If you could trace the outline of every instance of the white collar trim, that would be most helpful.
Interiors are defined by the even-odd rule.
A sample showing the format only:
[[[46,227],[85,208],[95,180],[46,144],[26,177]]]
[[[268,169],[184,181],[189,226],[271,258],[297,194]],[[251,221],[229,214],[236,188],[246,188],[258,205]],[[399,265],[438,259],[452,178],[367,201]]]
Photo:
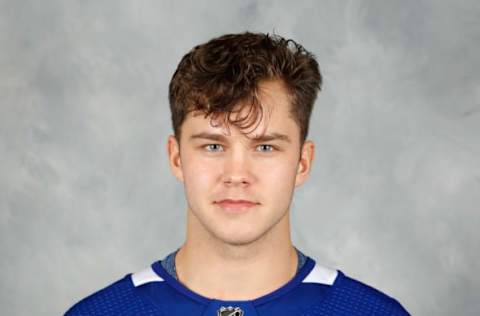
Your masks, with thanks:
[[[317,283],[329,285],[333,284],[338,274],[338,271],[330,268],[325,267],[315,264],[314,268],[310,272],[303,280],[302,283]],[[131,275],[132,281],[135,287],[151,282],[161,282],[165,280],[155,273],[151,267],[148,267]]]
[[[333,284],[338,274],[338,271],[333,269],[321,266],[317,264],[316,263],[314,267],[310,272],[307,276],[306,276],[302,282],[303,283],[318,283],[322,284],[331,285]]]
[[[133,283],[135,287],[137,287],[146,283],[153,282],[160,282],[165,280],[156,274],[151,267],[149,267],[137,272],[132,274],[131,277]]]

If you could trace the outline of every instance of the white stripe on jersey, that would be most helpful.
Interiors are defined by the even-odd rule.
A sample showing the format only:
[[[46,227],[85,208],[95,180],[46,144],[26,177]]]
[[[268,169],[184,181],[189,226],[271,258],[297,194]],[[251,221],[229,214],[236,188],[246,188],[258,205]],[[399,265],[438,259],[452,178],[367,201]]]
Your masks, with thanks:
[[[153,282],[164,281],[161,277],[156,274],[151,267],[148,267],[148,268],[132,274],[131,278],[133,283],[135,287],[142,285],[146,283]]]
[[[322,284],[331,285],[333,284],[338,274],[338,271],[333,269],[321,266],[317,264],[316,263],[314,267],[301,283],[318,283]]]

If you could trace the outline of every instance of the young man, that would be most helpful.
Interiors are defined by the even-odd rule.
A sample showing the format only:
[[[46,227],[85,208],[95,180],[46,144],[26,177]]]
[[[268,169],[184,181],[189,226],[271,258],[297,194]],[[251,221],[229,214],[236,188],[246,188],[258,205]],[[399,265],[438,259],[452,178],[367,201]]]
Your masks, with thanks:
[[[333,269],[322,266],[293,246],[290,236],[289,212],[294,190],[305,182],[310,172],[314,154],[314,142],[306,140],[311,111],[322,81],[315,57],[294,41],[263,34],[244,33],[225,35],[196,47],[183,57],[171,81],[169,95],[174,134],[169,136],[167,146],[170,167],[175,177],[184,184],[187,203],[187,239],[180,248],[143,270],[126,276],[74,305],[65,315],[71,316],[102,315],[200,315],[223,316],[286,315],[408,315],[405,309],[394,299]]]

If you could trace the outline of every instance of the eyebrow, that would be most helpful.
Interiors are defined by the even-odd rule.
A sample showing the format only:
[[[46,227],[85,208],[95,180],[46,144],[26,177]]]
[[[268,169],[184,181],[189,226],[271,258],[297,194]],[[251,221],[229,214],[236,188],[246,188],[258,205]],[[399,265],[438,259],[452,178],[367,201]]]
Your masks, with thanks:
[[[270,133],[251,138],[253,141],[262,142],[266,142],[276,140],[284,141],[290,143],[292,143],[290,139],[287,135],[273,132],[274,133]],[[228,138],[221,134],[210,133],[206,132],[191,135],[189,139],[191,140],[198,139],[205,139],[217,141],[226,141],[227,139]]]

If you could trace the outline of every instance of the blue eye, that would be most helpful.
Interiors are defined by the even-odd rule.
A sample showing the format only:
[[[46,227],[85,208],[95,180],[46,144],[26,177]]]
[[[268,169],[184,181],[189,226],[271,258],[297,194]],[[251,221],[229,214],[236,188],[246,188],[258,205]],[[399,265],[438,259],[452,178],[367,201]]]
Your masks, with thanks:
[[[222,146],[223,145],[217,144],[208,144],[203,146],[208,152],[218,152],[223,151]],[[270,152],[275,150],[275,147],[272,145],[267,144],[263,144],[256,147],[259,148],[259,147],[268,148],[265,150],[261,150],[259,151],[266,152]]]
[[[273,151],[275,148],[271,145],[265,144],[261,144],[263,145],[259,145],[259,147],[264,146],[270,146],[268,147],[272,149],[269,150],[265,150],[268,152],[269,151]]]
[[[208,148],[212,148],[214,146],[222,146],[219,144],[210,144],[203,146],[207,148],[207,151],[216,152],[219,150],[208,150]]]

